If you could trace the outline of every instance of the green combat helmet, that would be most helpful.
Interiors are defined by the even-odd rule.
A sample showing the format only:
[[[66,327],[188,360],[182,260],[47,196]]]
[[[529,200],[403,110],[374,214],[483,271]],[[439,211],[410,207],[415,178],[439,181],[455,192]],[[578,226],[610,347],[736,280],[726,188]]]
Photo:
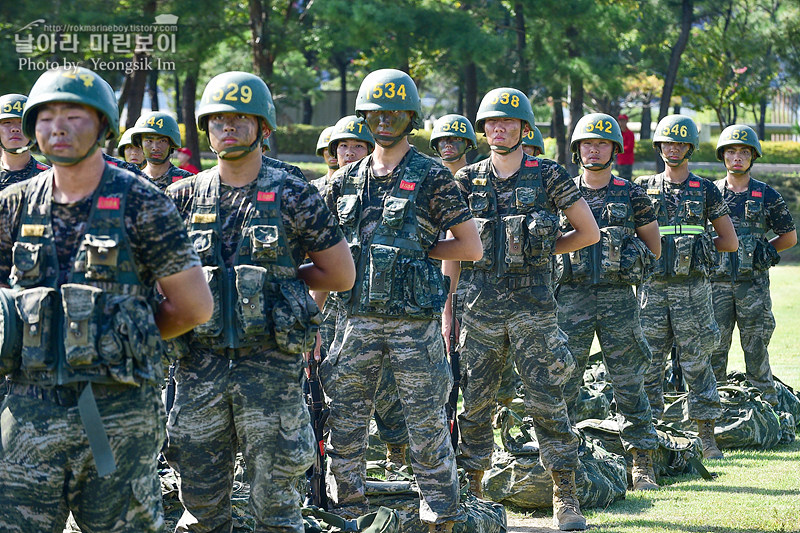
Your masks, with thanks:
[[[489,91],[483,98],[479,106],[476,117],[475,130],[480,133],[485,133],[484,126],[485,120],[492,118],[514,118],[522,121],[522,133],[518,142],[512,147],[489,145],[492,150],[502,154],[511,153],[521,145],[524,132],[524,127],[527,122],[529,128],[535,127],[535,119],[529,99],[522,91],[513,88],[501,87]]]
[[[573,163],[579,164],[590,170],[602,170],[609,167],[612,163],[616,154],[623,152],[623,140],[621,130],[617,120],[608,114],[600,113],[592,113],[584,116],[578,121],[573,131],[570,147],[572,154]],[[580,141],[589,139],[601,139],[610,141],[613,145],[612,155],[607,162],[603,164],[584,165],[580,157],[579,148]]]
[[[0,120],[17,118],[18,119],[22,118],[24,106],[28,98],[27,96],[20,94],[13,94],[0,95]],[[28,150],[35,144],[35,139],[29,138],[29,143],[22,147],[13,149],[9,149],[0,142],[0,147],[7,152],[14,154],[21,154]]]
[[[369,128],[362,117],[351,115],[342,118],[336,123],[331,134],[328,146],[329,153],[335,154],[340,141],[347,139],[353,139],[364,142],[369,145],[370,153],[374,148],[375,141]]]
[[[331,136],[335,128],[334,126],[329,126],[322,130],[317,141],[316,148],[316,155],[322,157],[324,149],[328,148]]]
[[[752,155],[749,166],[745,170],[737,171],[731,171],[729,172],[740,174],[746,174],[751,169],[753,164],[756,159],[762,156],[762,151],[759,139],[756,133],[751,127],[744,125],[731,125],[724,129],[721,133],[717,143],[716,152],[717,159],[724,162],[723,152],[727,146],[736,145],[744,145],[751,148]]]
[[[448,114],[438,119],[434,124],[429,143],[431,150],[447,162],[458,161],[468,150],[477,149],[477,138],[473,126],[467,118],[461,115],[455,114]],[[447,137],[455,137],[463,139],[467,141],[463,150],[459,150],[456,156],[444,158],[439,151],[437,140]]]
[[[654,133],[652,142],[653,146],[662,156],[666,164],[670,165],[666,158],[661,154],[660,143],[665,142],[674,142],[691,144],[691,147],[682,160],[676,165],[674,163],[670,166],[679,166],[685,160],[690,159],[693,152],[699,148],[699,135],[697,127],[693,120],[688,116],[677,114],[666,116],[659,122]]]
[[[411,111],[412,115],[410,122],[404,126],[401,122],[389,134],[377,134],[372,131],[375,140],[383,146],[390,147],[395,145],[414,129],[418,129],[422,127],[421,111],[419,95],[415,84],[409,75],[402,71],[394,69],[380,69],[372,72],[366,76],[362,82],[357,95],[355,106],[357,116],[366,118],[365,113],[369,111]],[[371,131],[376,129],[370,124]]]
[[[164,158],[159,159],[147,158],[148,161],[156,165],[160,165],[167,161],[171,155],[174,149],[182,147],[180,131],[177,120],[167,113],[156,111],[142,116],[137,120],[131,134],[131,139],[134,145],[141,148],[142,146],[142,137],[145,135],[157,135],[167,137],[170,142],[170,149]]]
[[[134,128],[126,129],[120,137],[117,147],[118,154],[120,158],[124,160],[125,156],[124,152],[126,147],[130,145],[135,146],[131,138],[132,134]]]
[[[116,97],[110,85],[96,73],[83,67],[70,67],[50,70],[42,74],[31,89],[22,116],[23,134],[30,139],[35,139],[35,126],[38,113],[43,105],[56,102],[67,102],[85,105],[95,109],[100,115],[103,126],[94,145],[81,157],[64,157],[43,153],[47,158],[60,165],[69,166],[76,164],[88,157],[108,139],[112,139],[119,134],[119,117]]]
[[[545,150],[544,141],[543,136],[540,130],[535,125],[523,136],[522,145],[525,146],[531,146],[539,150],[540,154],[544,154]]]
[[[208,132],[208,117],[213,114],[224,113],[235,113],[253,115],[259,119],[258,135],[255,141],[248,146],[234,146],[216,153],[221,159],[236,160],[257,149],[261,149],[263,136],[261,124],[262,119],[271,131],[276,130],[276,111],[271,94],[265,82],[256,75],[238,71],[232,71],[220,74],[211,79],[205,87],[197,113],[197,126],[201,131]]]

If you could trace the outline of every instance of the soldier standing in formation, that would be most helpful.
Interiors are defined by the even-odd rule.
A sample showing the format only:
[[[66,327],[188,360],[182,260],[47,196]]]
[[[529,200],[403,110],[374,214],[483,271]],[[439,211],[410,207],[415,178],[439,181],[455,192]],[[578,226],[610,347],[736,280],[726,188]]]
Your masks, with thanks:
[[[582,117],[575,126],[571,141],[573,160],[584,168],[574,180],[600,228],[601,238],[598,243],[562,256],[563,273],[558,294],[559,325],[569,338],[569,346],[578,364],[565,387],[564,394],[571,420],[576,423],[579,393],[594,336],[598,335],[606,369],[613,387],[621,438],[624,446],[633,455],[632,474],[634,490],[658,489],[652,462],[652,451],[659,447],[644,383],[644,376],[652,357],[640,324],[638,305],[632,287],[643,282],[661,251],[660,235],[650,199],[642,188],[612,174],[611,166],[615,155],[622,150],[622,136],[616,120],[608,114],[594,113]],[[561,231],[568,231],[572,228],[565,223]]]
[[[534,157],[538,157],[545,152],[544,140],[540,130],[534,124],[531,129],[525,135],[523,139],[522,148],[523,152],[528,155]]]
[[[12,286],[21,346],[3,364],[0,373],[9,375],[10,390],[2,405],[0,461],[0,530],[23,532],[62,531],[70,510],[83,531],[121,532],[126,531],[159,532],[163,530],[161,492],[155,465],[164,440],[164,420],[159,388],[163,382],[161,339],[182,334],[210,317],[213,303],[197,257],[174,205],[162,194],[128,172],[105,164],[99,148],[118,133],[118,107],[112,88],[94,72],[79,68],[48,70],[34,84],[22,118],[24,135],[36,139],[41,152],[54,164],[54,168],[0,193],[0,284]],[[151,295],[157,282],[164,299],[156,305]]]
[[[162,190],[166,190],[169,185],[183,178],[193,176],[191,172],[180,169],[171,163],[170,158],[174,150],[181,147],[180,130],[176,120],[169,114],[162,112],[151,112],[139,118],[131,132],[131,139],[134,145],[140,147],[147,163],[143,171],[151,181]]]
[[[117,149],[117,153],[121,159],[129,163],[136,165],[141,169],[147,164],[141,147],[134,145],[131,137],[133,128],[129,128],[121,134]]]
[[[464,411],[458,416],[461,435],[458,463],[467,470],[473,492],[480,494],[483,474],[490,464],[493,447],[493,437],[490,419],[501,374],[509,353],[514,353],[515,361],[526,388],[526,406],[533,418],[542,463],[554,481],[554,525],[565,530],[581,530],[587,528],[575,491],[575,471],[578,466],[578,438],[570,423],[562,392],[563,386],[575,367],[575,361],[568,348],[566,336],[557,325],[557,311],[551,283],[551,255],[579,249],[599,241],[599,232],[590,209],[563,167],[551,161],[527,156],[520,147],[524,136],[535,122],[528,97],[516,88],[497,88],[486,94],[477,110],[476,131],[485,133],[492,152],[489,158],[460,170],[456,177],[477,223],[484,249],[482,259],[464,264],[462,281],[467,287],[460,339],[462,363],[465,367],[462,380]],[[562,235],[558,226],[558,211],[563,212],[575,229]],[[445,266],[446,272],[458,271],[459,265]]]
[[[482,252],[471,216],[447,170],[409,145],[408,133],[421,126],[419,98],[415,84],[406,73],[391,69],[372,71],[362,82],[356,101],[356,113],[364,118],[377,143],[373,154],[338,171],[326,193],[326,203],[336,213],[357,264],[357,278],[353,290],[339,295],[347,313],[343,327],[338,328],[327,359],[321,364],[320,373],[326,393],[330,397],[328,494],[340,514],[359,515],[367,510],[365,491],[365,455],[368,427],[383,366],[391,365],[409,433],[411,462],[421,495],[420,518],[433,531],[451,531],[454,522],[466,519],[459,507],[459,491],[454,454],[446,424],[445,404],[453,381],[441,337],[441,311],[448,292],[443,276],[432,259],[477,260]],[[453,237],[439,240],[441,231],[449,231]]]
[[[327,167],[327,171],[326,175],[312,181],[311,183],[317,188],[321,195],[324,195],[324,190],[327,183],[331,178],[333,174],[339,167],[337,156],[335,152],[330,151],[329,146],[331,135],[335,129],[333,125],[322,130],[317,141],[316,150],[316,155],[322,157]]]
[[[185,509],[175,531],[231,531],[231,497],[236,451],[243,452],[251,487],[250,508],[257,530],[303,531],[297,483],[313,460],[313,438],[301,386],[302,352],[311,348],[321,317],[307,290],[345,290],[353,285],[354,269],[350,254],[335,221],[315,189],[305,181],[299,169],[261,155],[262,139],[276,128],[275,108],[268,87],[258,76],[242,72],[227,72],[214,77],[205,87],[197,115],[198,129],[206,132],[218,163],[216,167],[171,185],[167,191],[182,214],[214,296],[215,310],[209,321],[195,328],[188,338],[189,353],[178,360],[175,374],[176,396],[167,424],[168,444],[165,457],[179,474],[180,497]],[[234,97],[221,98],[234,89]],[[312,262],[300,265],[307,255]]]
[[[653,139],[653,145],[667,165],[662,174],[640,177],[635,182],[644,188],[653,203],[662,240],[662,254],[657,262],[654,277],[641,285],[637,293],[643,330],[654,357],[645,376],[645,385],[654,418],[661,418],[664,411],[663,387],[665,360],[675,342],[680,349],[680,365],[689,390],[688,404],[689,418],[696,420],[705,458],[723,459],[714,436],[715,421],[722,413],[719,396],[711,364],[711,353],[719,339],[719,329],[714,319],[708,270],[714,254],[713,247],[722,252],[736,251],[738,245],[735,231],[721,193],[713,183],[690,172],[688,166],[691,155],[700,146],[697,128],[691,118],[681,115],[669,115],[658,123]],[[712,239],[706,229],[707,221],[711,224],[718,235]]]
[[[50,168],[39,162],[31,156],[30,149],[35,143],[35,139],[28,139],[23,132],[21,121],[24,106],[27,100],[27,96],[20,94],[7,94],[0,97],[0,149],[0,191],[11,185],[28,179]]]
[[[770,287],[768,269],[778,262],[780,252],[797,244],[796,228],[790,213],[781,195],[770,186],[751,177],[750,172],[755,160],[761,156],[761,146],[754,129],[743,125],[731,125],[720,134],[716,150],[717,158],[725,163],[727,176],[715,183],[729,208],[739,243],[738,252],[720,254],[720,261],[711,276],[712,297],[715,317],[721,332],[721,340],[712,353],[711,361],[717,382],[725,382],[728,358],[734,325],[738,325],[748,381],[762,392],[763,398],[772,405],[777,405],[778,399],[770,366],[767,347],[775,327],[775,321],[771,309]],[[766,240],[766,233],[771,230],[777,235],[771,239]]]

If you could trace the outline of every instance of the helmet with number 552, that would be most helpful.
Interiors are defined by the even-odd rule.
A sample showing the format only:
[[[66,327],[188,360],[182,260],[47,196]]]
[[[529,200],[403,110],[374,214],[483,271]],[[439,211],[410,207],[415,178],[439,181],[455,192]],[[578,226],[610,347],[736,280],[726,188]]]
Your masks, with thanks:
[[[719,137],[716,149],[716,155],[718,160],[723,161],[723,152],[725,147],[733,145],[744,145],[749,147],[753,150],[752,157],[752,161],[762,156],[762,152],[760,142],[756,133],[751,127],[744,125],[731,125],[724,129],[721,133]]]

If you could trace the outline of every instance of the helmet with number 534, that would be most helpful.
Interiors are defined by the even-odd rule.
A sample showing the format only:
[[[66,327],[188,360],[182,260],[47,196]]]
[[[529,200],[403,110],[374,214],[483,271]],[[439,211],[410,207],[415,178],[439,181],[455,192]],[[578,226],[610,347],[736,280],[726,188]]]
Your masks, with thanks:
[[[422,128],[420,100],[416,85],[410,76],[405,72],[394,69],[381,69],[372,72],[366,76],[362,82],[358,92],[355,105],[356,115],[363,118],[366,111],[411,111],[413,115],[411,121],[411,127],[415,129]]]

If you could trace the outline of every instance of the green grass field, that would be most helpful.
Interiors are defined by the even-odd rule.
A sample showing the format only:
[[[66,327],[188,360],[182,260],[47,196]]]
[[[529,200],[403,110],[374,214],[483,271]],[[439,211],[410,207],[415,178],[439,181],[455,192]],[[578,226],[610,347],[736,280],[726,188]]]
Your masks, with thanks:
[[[725,450],[726,460],[706,462],[706,467],[719,475],[714,481],[705,481],[697,475],[660,479],[662,489],[654,492],[628,493],[625,500],[616,502],[605,509],[586,509],[585,514],[593,532],[636,533],[719,533],[800,532],[800,441],[765,451],[753,450]],[[769,348],[774,375],[795,389],[800,388],[800,265],[779,265],[771,270],[773,310],[778,324]],[[531,533],[550,530],[550,512],[527,513],[508,508],[509,531]],[[738,339],[738,332],[734,332],[734,340],[728,368],[744,370],[743,354]]]

